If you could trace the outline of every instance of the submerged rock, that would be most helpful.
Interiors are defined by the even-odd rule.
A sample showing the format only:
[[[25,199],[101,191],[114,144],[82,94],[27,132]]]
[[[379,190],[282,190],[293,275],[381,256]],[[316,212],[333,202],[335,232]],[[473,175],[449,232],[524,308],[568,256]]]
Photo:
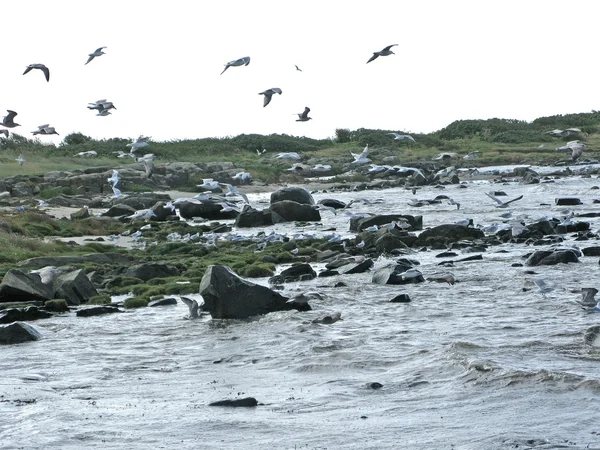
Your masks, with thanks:
[[[253,397],[246,397],[248,398],[236,399],[229,399],[213,402],[208,405],[210,406],[214,406],[237,407],[254,407],[258,405],[258,401]]]
[[[311,205],[288,200],[283,200],[271,204],[270,208],[269,208],[272,214],[272,221],[274,224],[284,222],[302,221],[306,222],[311,221],[321,221],[320,212]]]
[[[93,306],[80,309],[76,312],[76,316],[81,317],[88,317],[107,314],[121,312],[118,307],[113,306],[103,305],[101,306]]]
[[[16,344],[40,339],[42,336],[40,332],[30,325],[22,322],[17,322],[7,325],[0,326],[0,344],[5,345]]]

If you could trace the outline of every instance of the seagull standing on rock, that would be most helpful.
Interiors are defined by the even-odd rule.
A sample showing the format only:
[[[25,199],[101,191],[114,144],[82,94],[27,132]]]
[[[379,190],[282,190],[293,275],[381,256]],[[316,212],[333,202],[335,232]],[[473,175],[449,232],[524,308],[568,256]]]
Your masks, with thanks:
[[[394,44],[386,47],[382,50],[378,52],[374,52],[372,57],[367,61],[367,64],[378,58],[380,56],[387,56],[395,53],[390,49],[394,46],[396,46],[399,44]]]
[[[49,81],[50,76],[49,69],[43,64],[31,64],[29,65],[28,65],[23,74],[24,75],[34,69],[38,69],[42,71],[48,83]]]

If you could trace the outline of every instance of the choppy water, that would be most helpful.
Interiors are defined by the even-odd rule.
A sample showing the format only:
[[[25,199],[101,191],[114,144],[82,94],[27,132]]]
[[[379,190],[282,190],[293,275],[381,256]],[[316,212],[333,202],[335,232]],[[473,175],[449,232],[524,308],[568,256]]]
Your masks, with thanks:
[[[510,267],[534,248],[510,244],[490,248],[480,261],[460,263],[450,269],[460,281],[454,286],[432,283],[402,286],[371,285],[371,273],[343,277],[348,287],[332,288],[338,277],[286,285],[287,292],[318,289],[327,298],[311,302],[314,311],[274,313],[247,321],[182,320],[188,309],[181,302],[175,307],[149,308],[109,316],[78,318],[72,314],[34,323],[45,334],[42,341],[0,348],[0,448],[79,448],[325,449],[411,449],[600,448],[600,349],[584,344],[584,330],[600,323],[600,314],[585,314],[574,301],[580,297],[568,291],[582,287],[600,287],[600,268],[597,257],[581,257],[581,263],[534,268],[539,275],[555,284],[556,289],[544,298],[533,290],[523,293],[522,287],[533,287],[522,267]],[[384,204],[354,207],[355,212],[423,214],[426,227],[468,218],[481,225],[501,223],[500,214],[483,192],[503,189],[510,197],[525,194],[510,210],[530,222],[544,215],[557,215],[564,207],[553,206],[555,196],[577,196],[585,204],[571,208],[576,212],[600,211],[600,205],[591,203],[598,195],[599,179],[574,177],[537,185],[470,183],[468,189],[423,187],[417,198],[431,198],[443,193],[461,203],[461,210],[446,204],[413,209],[406,204],[413,194],[400,189],[337,194],[317,194],[315,198],[332,197],[347,200],[358,197],[383,198]],[[214,400],[254,396],[264,405],[254,408],[231,409],[206,406]],[[322,213],[324,224],[311,231],[335,227],[341,235],[348,236],[348,216]],[[426,276],[446,269],[438,267],[437,251],[415,253]],[[341,311],[344,320],[331,325],[311,324],[311,320],[326,311]],[[387,301],[403,291],[413,299],[410,304],[392,304]],[[366,387],[370,381],[384,384],[379,390]],[[597,233],[600,219],[587,219]],[[598,241],[584,241],[579,247],[599,245]],[[250,197],[255,202],[269,197],[263,194]],[[292,226],[281,226],[276,229],[291,232]]]

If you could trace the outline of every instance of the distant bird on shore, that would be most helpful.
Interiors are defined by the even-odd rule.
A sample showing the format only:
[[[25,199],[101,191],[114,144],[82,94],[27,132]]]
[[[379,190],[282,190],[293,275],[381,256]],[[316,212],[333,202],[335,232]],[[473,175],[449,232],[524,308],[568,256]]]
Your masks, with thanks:
[[[99,48],[98,48],[93,52],[88,55],[89,57],[86,63],[84,64],[86,65],[90,62],[96,57],[98,57],[105,54],[102,50],[108,47],[104,46]]]
[[[243,57],[241,58],[236,60],[230,61],[226,64],[224,69],[221,73],[221,76],[229,67],[246,66],[250,63],[250,57]]]
[[[486,192],[486,195],[497,203],[496,208],[504,208],[508,207],[511,203],[515,202],[523,198],[523,195],[520,196],[510,200],[504,202],[498,198],[491,194]]]
[[[390,49],[394,46],[396,46],[399,44],[394,44],[386,47],[382,50],[377,52],[373,52],[373,56],[367,61],[367,64],[378,58],[380,56],[387,56],[395,53]]]
[[[20,124],[14,122],[14,118],[15,118],[17,114],[18,113],[12,110],[7,110],[8,114],[4,116],[2,122],[0,122],[0,126],[3,126],[7,128],[13,128],[17,126],[20,126]]]
[[[49,124],[45,124],[43,125],[38,126],[38,130],[32,131],[33,136],[34,135],[40,135],[38,134],[47,135],[58,135],[54,127],[50,127]]]
[[[307,116],[310,111],[310,108],[306,107],[305,106],[305,110],[304,109],[303,113],[298,113],[298,117],[300,118],[296,119],[296,121],[304,122],[313,119]]]
[[[23,153],[21,153],[17,159],[16,157],[16,161],[19,162],[20,166],[22,167],[25,161]]]
[[[402,141],[403,140],[409,140],[413,142],[416,142],[414,138],[412,136],[405,134],[404,135],[392,132],[390,133],[386,133],[394,136],[394,140]]]
[[[572,151],[572,161],[576,161],[580,157],[587,146],[583,143],[578,140],[574,141],[570,141],[564,146],[559,147],[555,150],[560,151]]]
[[[263,107],[265,107],[271,102],[272,96],[276,93],[281,95],[283,91],[279,88],[270,88],[258,94],[260,95],[264,95],[264,102]]]
[[[302,70],[297,66],[299,65],[295,65],[296,70],[302,72]]]
[[[144,220],[148,221],[151,217],[156,217],[156,215],[152,209],[142,209],[144,210],[139,210],[137,211],[133,214],[124,218],[131,220],[131,221],[140,220]]]
[[[49,69],[43,64],[31,64],[29,65],[28,65],[23,74],[24,75],[34,69],[38,69],[42,71],[48,83],[49,81],[50,76]]]
[[[350,152],[351,155],[354,159],[351,164],[365,164],[371,161],[372,160],[367,157],[369,152],[368,143],[361,154],[357,154]]]

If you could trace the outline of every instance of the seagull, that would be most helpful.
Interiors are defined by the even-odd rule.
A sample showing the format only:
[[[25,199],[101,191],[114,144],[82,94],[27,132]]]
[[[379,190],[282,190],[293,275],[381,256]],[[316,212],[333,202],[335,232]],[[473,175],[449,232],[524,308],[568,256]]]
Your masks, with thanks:
[[[138,158],[137,161],[139,162],[143,162],[145,170],[146,178],[149,179],[151,178],[154,172],[154,166],[153,159],[151,158]]]
[[[563,130],[557,129],[550,131],[545,132],[545,134],[549,134],[556,137],[566,137],[574,133],[581,133],[582,131],[581,129],[577,128],[570,128]]]
[[[5,127],[8,128],[13,128],[17,126],[20,126],[20,124],[14,122],[14,119],[17,114],[16,112],[11,110],[7,110],[8,114],[8,115],[4,116],[2,122],[0,122],[0,125]]]
[[[252,178],[251,174],[247,172],[240,172],[233,176],[232,179],[237,180],[238,180],[242,183],[249,182]]]
[[[98,57],[105,54],[102,50],[108,47],[104,46],[97,49],[92,53],[91,53],[88,55],[89,57],[86,63],[84,64],[86,65],[96,57]]]
[[[35,135],[41,134],[44,135],[54,135],[52,134],[58,135],[54,127],[50,127],[49,124],[46,124],[38,126],[38,130],[32,131],[32,134]]]
[[[367,156],[369,151],[368,145],[368,143],[361,154],[356,154],[351,152],[349,153],[353,156],[354,160],[351,164],[363,164],[367,163],[371,161]]]
[[[130,147],[131,147],[131,152],[134,152],[138,149],[146,147],[149,145],[145,140],[146,138],[143,136],[139,136],[138,138],[131,143],[130,143],[125,146]]]
[[[256,149],[257,155],[260,156],[266,152],[268,150],[264,149],[262,151],[262,152],[258,149]]]
[[[213,180],[214,179],[203,179],[203,183],[199,185],[196,186],[198,187],[207,190],[211,190],[211,191],[216,189],[220,186],[218,182]]]
[[[226,202],[220,202],[217,204],[221,206],[221,208],[220,212],[240,212],[240,209],[234,205],[231,204]]]
[[[196,300],[181,296],[181,300],[188,306],[189,310],[189,315],[184,318],[189,319],[191,319],[190,320],[199,318],[200,316],[199,311],[201,311],[201,307]]]
[[[311,322],[314,323],[331,324],[344,319],[341,319],[341,312],[333,312],[335,313],[327,314],[325,315],[315,319]]]
[[[398,173],[412,172],[414,177],[414,174],[416,174],[422,177],[422,178],[426,178],[423,172],[420,170],[416,168],[412,167],[407,167],[395,165],[390,168]]]
[[[310,111],[310,108],[306,107],[305,106],[305,110],[301,113],[298,114],[299,118],[300,119],[296,119],[296,121],[304,122],[313,119],[307,116]]]
[[[387,56],[395,53],[390,49],[394,46],[396,46],[399,44],[394,44],[386,47],[382,50],[378,52],[374,52],[372,57],[367,61],[367,64],[378,58],[380,56]]]
[[[229,67],[246,66],[250,63],[250,57],[244,57],[239,59],[228,62],[225,66],[225,68],[221,74],[222,75]]]
[[[287,304],[294,303],[299,305],[303,305],[308,304],[308,301],[315,299],[323,300],[323,296],[320,294],[316,292],[308,292],[306,293],[302,293],[295,296],[286,301]]]
[[[23,154],[24,153],[21,153],[18,158],[14,159],[18,162],[19,162],[20,166],[22,167],[25,161]]]
[[[270,88],[258,94],[260,95],[264,95],[264,102],[263,107],[265,107],[271,102],[272,96],[276,93],[278,94],[282,94],[282,90],[279,88]]]
[[[510,200],[504,202],[493,195],[489,193],[485,192],[486,195],[497,203],[496,208],[505,208],[509,206],[510,204],[523,198],[523,195],[520,196]]]
[[[4,134],[7,139],[9,135],[9,131],[6,129],[0,129],[0,133]]]
[[[555,289],[547,283],[544,279],[534,279],[532,280],[537,287],[536,292],[541,293],[544,298],[546,297],[545,294]]]
[[[111,187],[113,191],[114,195],[109,198],[113,199],[124,198],[128,196],[127,194],[123,194],[120,189],[116,188],[115,186],[111,186]]]
[[[302,71],[296,64],[295,66],[296,70],[302,72]]]
[[[54,266],[46,266],[42,268],[37,270],[30,270],[29,274],[38,274],[40,278],[42,283],[47,284],[51,283],[54,277],[62,273],[62,270],[58,269]]]
[[[564,146],[559,147],[555,150],[560,151],[566,151],[570,150],[572,153],[572,161],[576,161],[580,157],[587,146],[583,143],[578,140],[574,141],[570,141]]]
[[[37,69],[41,70],[44,74],[47,81],[48,83],[49,81],[50,76],[49,69],[43,64],[31,64],[29,65],[28,65],[23,74],[24,75],[31,71],[33,69]]]
[[[144,210],[139,210],[137,211],[133,214],[124,218],[129,219],[132,221],[139,220],[143,219],[147,221],[151,218],[156,216],[156,215],[152,209],[142,209]]]
[[[582,300],[577,302],[583,307],[595,307],[598,303],[595,296],[598,291],[596,288],[583,288],[577,291],[571,291],[574,293],[582,293]]]
[[[120,179],[119,178],[119,173],[118,171],[113,169],[113,173],[111,177],[109,178],[107,178],[107,182],[111,184],[114,188],[117,185]]]
[[[431,277],[427,278],[427,281],[431,281],[441,283],[445,282],[449,284],[450,285],[454,285],[456,280],[453,274],[449,272],[444,274],[433,277]]]
[[[409,140],[415,142],[416,142],[412,136],[406,134],[402,135],[397,133],[392,132],[390,133],[386,133],[389,135],[393,135],[395,136],[394,140],[402,141],[403,140]]]
[[[104,109],[106,110],[101,110],[95,115],[100,116],[107,116],[113,113],[109,112],[111,111]]]
[[[224,195],[227,197],[235,196],[239,196],[242,197],[245,203],[249,203],[249,201],[247,195],[238,191],[237,188],[230,184],[224,183],[218,183],[224,185],[227,189],[227,193]]]

